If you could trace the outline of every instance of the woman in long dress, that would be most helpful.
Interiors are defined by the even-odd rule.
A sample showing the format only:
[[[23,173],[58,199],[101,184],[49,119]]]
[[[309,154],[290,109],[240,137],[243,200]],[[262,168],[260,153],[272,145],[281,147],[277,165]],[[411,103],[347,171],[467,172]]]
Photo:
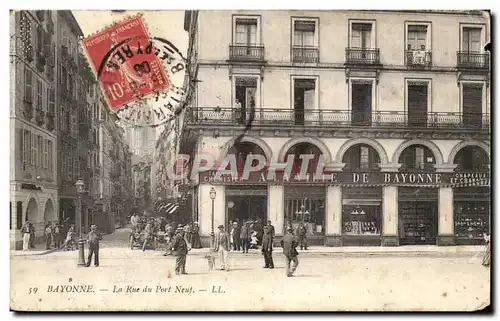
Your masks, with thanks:
[[[202,248],[200,235],[199,234],[199,227],[198,222],[194,222],[191,231],[191,248],[198,249]]]
[[[485,266],[489,266],[490,264],[490,246],[491,242],[490,241],[490,236],[492,236],[485,233],[484,236],[484,237],[486,244],[486,250],[482,261],[482,265]]]

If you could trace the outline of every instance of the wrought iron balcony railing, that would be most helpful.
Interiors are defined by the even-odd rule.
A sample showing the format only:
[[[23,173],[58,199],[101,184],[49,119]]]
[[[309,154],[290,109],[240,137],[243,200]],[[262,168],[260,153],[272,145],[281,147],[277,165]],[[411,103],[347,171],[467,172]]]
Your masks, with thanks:
[[[315,46],[293,46],[292,49],[292,62],[303,63],[318,63],[319,61],[319,48]]]
[[[414,114],[401,111],[375,111],[371,113],[355,112],[351,110],[314,110],[298,111],[287,109],[260,108],[255,111],[253,125],[270,126],[277,126],[332,127],[357,127],[400,128],[436,128],[451,129],[455,128],[490,129],[490,114],[481,114],[450,112],[429,112],[425,114]],[[205,107],[194,108],[185,114],[187,125],[207,125],[205,124],[244,126],[249,116],[247,115],[242,116],[240,111],[235,108]]]
[[[230,60],[235,61],[264,61],[264,46],[257,44],[230,44],[229,47],[229,56]]]
[[[376,65],[380,63],[380,50],[377,48],[370,49],[368,48],[346,48],[346,64]]]
[[[462,52],[458,51],[457,54],[457,68],[485,69],[489,69],[490,65],[489,58],[490,60],[489,53],[466,52]]]
[[[432,66],[432,52],[430,51],[408,50],[406,52],[406,63],[407,67],[412,68],[431,68]]]

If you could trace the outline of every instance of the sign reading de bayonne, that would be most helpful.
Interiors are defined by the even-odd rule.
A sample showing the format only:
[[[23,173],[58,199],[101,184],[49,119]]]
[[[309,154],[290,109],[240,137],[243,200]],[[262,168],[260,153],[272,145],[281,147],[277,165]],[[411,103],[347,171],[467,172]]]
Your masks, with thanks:
[[[366,185],[378,185],[382,184],[391,185],[426,185],[455,184],[467,184],[490,185],[483,183],[490,180],[490,174],[482,172],[474,173],[422,173],[400,172],[389,173],[377,172],[324,172],[318,175],[313,173],[304,175],[294,174],[288,175],[283,171],[270,172],[266,170],[251,172],[245,175],[242,173],[228,174],[217,174],[217,171],[206,171],[199,174],[200,183],[223,184],[271,184],[275,183],[280,184],[309,184],[328,185],[343,184]]]

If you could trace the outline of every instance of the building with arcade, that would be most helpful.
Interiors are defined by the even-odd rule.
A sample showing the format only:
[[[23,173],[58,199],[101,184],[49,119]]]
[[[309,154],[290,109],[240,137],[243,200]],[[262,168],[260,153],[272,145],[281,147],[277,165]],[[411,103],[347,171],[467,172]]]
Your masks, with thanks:
[[[251,219],[271,220],[279,237],[289,225],[306,224],[310,243],[331,246],[367,245],[396,246],[418,244],[448,245],[481,243],[484,232],[489,230],[490,206],[490,55],[484,49],[490,38],[490,17],[483,12],[467,11],[186,11],[185,29],[189,34],[188,60],[189,106],[181,117],[179,154],[209,154],[221,160],[228,154],[235,154],[238,161],[238,174],[242,171],[247,155],[263,154],[269,164],[285,163],[289,155],[294,155],[293,171],[297,172],[304,160],[299,155],[315,155],[309,161],[308,173],[314,173],[320,165],[326,179],[283,177],[267,181],[256,178],[270,169],[266,166],[248,179],[215,180],[208,171],[183,186],[191,192],[193,219],[199,222],[202,237],[208,237],[213,226]]]

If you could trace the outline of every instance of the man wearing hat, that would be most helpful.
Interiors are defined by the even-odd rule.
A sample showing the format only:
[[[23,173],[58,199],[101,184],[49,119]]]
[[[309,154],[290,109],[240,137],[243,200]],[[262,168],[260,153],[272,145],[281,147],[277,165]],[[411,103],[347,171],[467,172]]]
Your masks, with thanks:
[[[22,228],[21,229],[21,233],[23,237],[23,251],[29,251],[31,233],[31,229],[30,222],[26,220]]]
[[[218,229],[220,230],[216,233],[214,247],[214,251],[219,253],[219,257],[221,264],[221,270],[225,270],[228,271],[229,269],[228,259],[228,255],[230,244],[229,234],[224,231],[224,226],[219,224]]]
[[[91,230],[88,235],[89,251],[88,259],[87,262],[86,266],[89,267],[91,263],[92,257],[93,254],[94,256],[94,263],[95,267],[99,267],[99,241],[102,240],[102,236],[97,231],[97,226],[95,225],[91,225]]]
[[[287,228],[287,233],[281,241],[281,247],[282,245],[284,256],[285,254],[287,268],[286,269],[287,277],[292,277],[294,272],[299,264],[298,258],[297,260],[298,253],[296,249],[297,245],[297,241],[293,234],[293,229],[291,226]],[[295,263],[291,266],[291,262]]]
[[[274,264],[272,256],[273,246],[273,238],[272,231],[269,226],[264,226],[263,230],[264,232],[262,240],[262,253],[264,257],[265,264],[264,268],[268,268],[272,269],[274,268]]]
[[[177,255],[175,267],[175,271],[176,275],[187,274],[185,270],[186,262],[186,258],[188,250],[188,246],[186,241],[184,237],[184,232],[183,227],[180,223],[176,230],[176,234],[174,238],[172,249]]]

